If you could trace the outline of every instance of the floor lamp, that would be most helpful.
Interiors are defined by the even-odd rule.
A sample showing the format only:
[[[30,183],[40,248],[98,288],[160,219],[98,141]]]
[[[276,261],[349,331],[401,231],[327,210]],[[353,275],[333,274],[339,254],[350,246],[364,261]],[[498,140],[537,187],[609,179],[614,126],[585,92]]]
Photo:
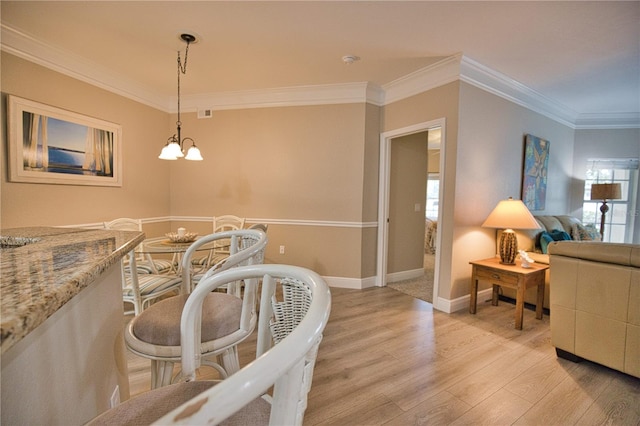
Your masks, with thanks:
[[[604,240],[604,232],[605,218],[606,214],[609,210],[609,206],[607,204],[607,200],[621,199],[621,183],[596,183],[591,186],[591,201],[602,200],[602,204],[600,208],[601,215],[600,232],[602,240]]]

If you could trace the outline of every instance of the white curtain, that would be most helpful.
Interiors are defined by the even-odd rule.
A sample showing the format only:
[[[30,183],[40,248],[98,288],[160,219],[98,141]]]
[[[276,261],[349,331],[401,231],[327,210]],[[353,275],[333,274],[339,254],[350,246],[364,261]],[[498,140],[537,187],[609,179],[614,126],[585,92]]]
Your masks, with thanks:
[[[108,131],[88,127],[85,145],[85,157],[83,165],[83,169],[101,175],[112,176],[113,149],[113,133]]]
[[[37,114],[25,113],[23,120],[23,129],[24,133],[23,138],[23,163],[24,167],[33,169],[44,168],[48,168],[48,137],[47,128],[48,118]]]

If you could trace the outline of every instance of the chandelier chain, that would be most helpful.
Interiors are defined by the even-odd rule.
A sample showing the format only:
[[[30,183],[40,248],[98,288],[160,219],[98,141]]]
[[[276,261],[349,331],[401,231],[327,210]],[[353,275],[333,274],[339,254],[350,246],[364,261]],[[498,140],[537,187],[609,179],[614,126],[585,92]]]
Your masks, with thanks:
[[[178,69],[177,75],[178,73],[177,84],[177,93],[178,97],[177,102],[178,114],[178,118],[177,125],[181,127],[180,110],[180,87],[181,89],[180,82],[180,74],[186,74],[187,63],[188,57],[188,51],[190,43],[187,40],[186,44],[185,55],[185,59],[183,64],[180,56],[180,51],[178,51],[177,60]]]

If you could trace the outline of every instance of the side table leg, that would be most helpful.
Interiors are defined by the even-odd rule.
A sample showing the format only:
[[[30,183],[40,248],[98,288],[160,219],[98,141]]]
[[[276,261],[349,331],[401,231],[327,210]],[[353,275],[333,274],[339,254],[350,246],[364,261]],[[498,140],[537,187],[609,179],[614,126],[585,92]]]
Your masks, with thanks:
[[[477,295],[478,281],[475,276],[475,272],[472,276],[471,282],[470,299],[470,304],[469,311],[472,315],[476,313],[477,305]]]
[[[521,278],[518,283],[516,294],[516,301],[515,324],[515,328],[522,331],[523,325],[523,311],[524,305],[525,285],[524,280]]]
[[[494,306],[498,306],[499,300],[499,292],[500,286],[496,284],[493,284],[492,287],[492,305]]]
[[[544,295],[545,287],[544,278],[544,274],[542,280],[542,282],[538,284],[537,288],[537,292],[536,315],[536,319],[541,320],[543,317],[543,311]]]

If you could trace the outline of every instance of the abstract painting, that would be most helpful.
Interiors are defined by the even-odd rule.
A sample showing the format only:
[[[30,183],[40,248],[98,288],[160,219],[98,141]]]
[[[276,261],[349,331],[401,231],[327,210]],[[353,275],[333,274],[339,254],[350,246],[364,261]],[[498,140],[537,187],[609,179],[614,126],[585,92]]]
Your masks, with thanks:
[[[535,211],[544,210],[545,208],[550,142],[532,135],[525,134],[524,151],[522,189],[522,200],[529,210]]]

